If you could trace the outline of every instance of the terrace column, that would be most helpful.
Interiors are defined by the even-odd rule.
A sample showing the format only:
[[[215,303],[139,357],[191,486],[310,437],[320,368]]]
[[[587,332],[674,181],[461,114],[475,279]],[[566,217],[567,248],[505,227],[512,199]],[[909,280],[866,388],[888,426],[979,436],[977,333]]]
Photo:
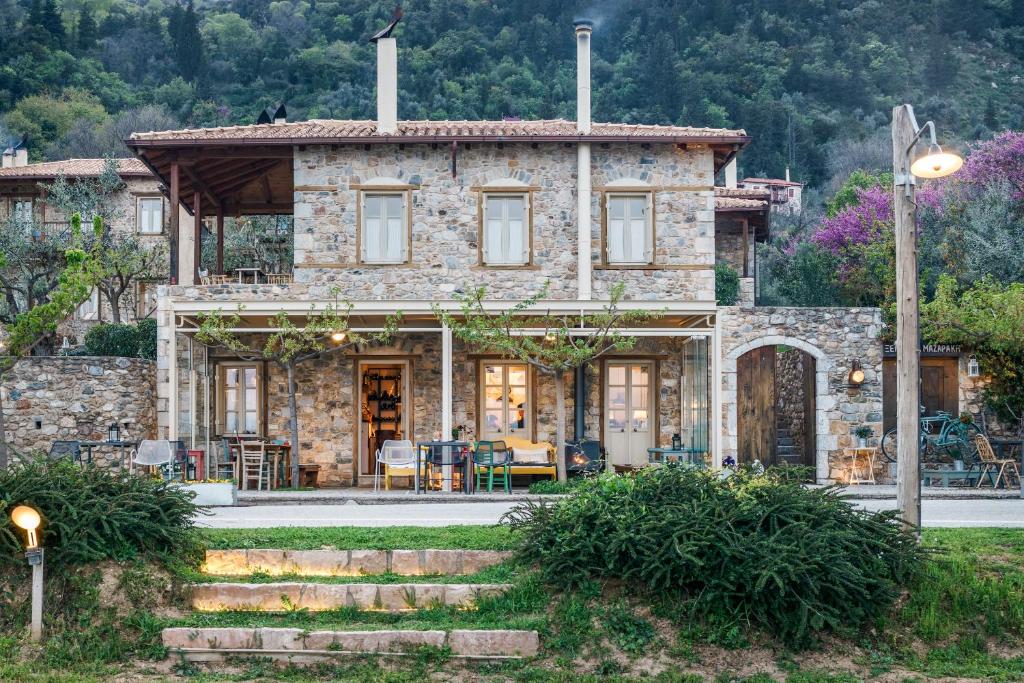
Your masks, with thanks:
[[[453,424],[452,415],[453,391],[453,341],[451,329],[445,325],[441,330],[442,338],[442,386],[441,409],[441,422],[442,440],[447,440],[451,438],[451,432]],[[445,465],[443,473],[443,489],[446,493],[451,491],[452,471],[451,465]]]
[[[224,222],[223,205],[218,203],[216,214],[216,229],[217,233],[216,242],[216,274],[224,275]]]
[[[177,284],[179,277],[179,224],[180,190],[179,167],[178,162],[172,162],[170,168],[169,188],[170,200],[170,223],[169,227],[170,235],[170,258],[169,271],[171,284]]]
[[[201,195],[199,191],[195,191],[193,197],[194,234],[193,239],[193,284],[201,284],[200,274],[201,268],[201,254],[202,210]]]

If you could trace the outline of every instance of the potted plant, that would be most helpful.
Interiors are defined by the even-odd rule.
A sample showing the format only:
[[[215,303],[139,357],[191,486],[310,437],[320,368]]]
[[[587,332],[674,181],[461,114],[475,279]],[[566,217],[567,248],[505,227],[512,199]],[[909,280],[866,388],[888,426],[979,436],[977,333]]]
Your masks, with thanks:
[[[204,480],[191,480],[182,482],[178,484],[195,494],[193,502],[203,506],[232,506],[237,504],[237,487],[235,481],[228,479],[208,479]]]
[[[859,425],[852,431],[857,440],[857,448],[867,448],[867,439],[872,436],[873,431],[868,425]]]

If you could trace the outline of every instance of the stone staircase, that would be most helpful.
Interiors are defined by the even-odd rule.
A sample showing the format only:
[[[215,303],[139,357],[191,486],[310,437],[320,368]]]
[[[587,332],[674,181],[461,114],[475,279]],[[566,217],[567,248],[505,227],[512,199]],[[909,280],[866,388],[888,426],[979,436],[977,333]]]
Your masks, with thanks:
[[[795,442],[790,432],[787,428],[778,427],[776,430],[776,459],[779,464],[786,464],[799,465],[802,461],[802,454],[799,447]]]
[[[503,594],[512,584],[467,582],[367,581],[372,576],[469,576],[507,560],[510,553],[466,550],[346,550],[209,550],[201,570],[211,578],[237,579],[194,583],[188,587],[193,612],[293,613],[299,611],[315,612],[347,608],[362,611],[405,613],[440,607],[472,609],[478,598]],[[517,659],[537,655],[540,640],[535,630],[369,630],[321,630],[268,627],[192,627],[187,625],[164,629],[161,638],[171,654],[193,662],[221,661],[230,656],[262,657],[297,663],[314,663],[353,654],[406,655],[423,646],[447,648],[453,657],[484,659]],[[266,577],[287,576],[289,581],[266,582]]]

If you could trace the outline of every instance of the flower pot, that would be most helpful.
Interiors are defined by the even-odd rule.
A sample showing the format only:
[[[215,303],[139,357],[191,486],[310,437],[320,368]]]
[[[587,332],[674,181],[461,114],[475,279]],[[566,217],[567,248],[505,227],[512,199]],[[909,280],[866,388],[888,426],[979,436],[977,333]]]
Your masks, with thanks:
[[[954,460],[954,470],[958,472],[964,471],[965,465],[963,460]]]
[[[237,505],[237,485],[233,482],[194,482],[176,484],[195,494],[193,501],[196,505],[207,506],[232,506]]]
[[[857,448],[861,448],[862,449],[867,447],[867,439],[864,437],[857,437],[856,441],[857,445]]]

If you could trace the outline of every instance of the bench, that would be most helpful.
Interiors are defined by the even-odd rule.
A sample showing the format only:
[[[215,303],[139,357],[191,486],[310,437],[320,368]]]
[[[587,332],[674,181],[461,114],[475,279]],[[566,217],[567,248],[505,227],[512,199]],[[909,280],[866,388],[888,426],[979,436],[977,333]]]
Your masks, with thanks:
[[[548,454],[546,463],[525,463],[512,461],[509,468],[511,475],[525,475],[550,476],[552,480],[557,479],[557,472],[554,457],[555,447],[549,443],[544,442],[536,443],[524,438],[509,436],[501,439],[511,452],[513,448],[528,449],[536,449],[545,448]]]
[[[979,470],[952,470],[922,469],[922,482],[926,485],[932,485],[932,480],[940,480],[943,487],[948,489],[952,481],[962,482],[963,486],[971,487],[975,485],[981,473]],[[988,477],[992,479],[991,472]]]

